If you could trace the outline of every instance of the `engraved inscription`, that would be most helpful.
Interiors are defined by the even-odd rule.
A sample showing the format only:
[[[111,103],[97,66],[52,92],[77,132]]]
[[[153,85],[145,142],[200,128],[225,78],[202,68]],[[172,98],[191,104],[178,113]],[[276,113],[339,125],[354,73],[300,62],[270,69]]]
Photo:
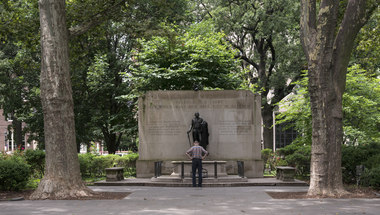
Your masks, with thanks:
[[[171,136],[176,136],[181,134],[181,132],[183,129],[179,122],[180,121],[164,121],[162,122],[156,122],[148,124],[147,129],[147,130],[150,135],[158,136],[156,135]]]
[[[252,122],[250,121],[240,121],[236,122],[232,121],[224,121],[219,124],[219,135],[247,135],[251,134],[251,130],[252,128],[251,126]]]
[[[150,103],[150,107],[154,109],[192,109],[196,108],[205,109],[249,109],[253,108],[253,104],[252,102],[242,101],[232,102],[226,99],[225,100],[217,99],[215,100],[203,100],[195,102],[193,101],[195,100],[173,100],[169,101],[161,100],[154,100]]]

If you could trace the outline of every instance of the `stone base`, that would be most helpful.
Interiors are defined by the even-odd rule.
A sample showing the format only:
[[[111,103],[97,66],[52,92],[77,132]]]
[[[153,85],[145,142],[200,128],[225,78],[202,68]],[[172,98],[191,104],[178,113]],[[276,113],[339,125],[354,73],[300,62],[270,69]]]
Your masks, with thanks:
[[[294,181],[295,172],[295,168],[294,167],[284,166],[277,166],[276,169],[277,167],[276,173],[277,171],[276,178],[283,181]]]
[[[220,177],[227,176],[226,169],[226,161],[202,161],[202,167],[206,173],[206,177],[214,177],[215,175],[215,166],[216,164],[217,176],[218,177]],[[177,176],[181,176],[182,164],[183,162],[184,164],[184,176],[187,177],[191,177],[192,167],[192,161],[172,161],[173,166],[173,172],[171,175]]]
[[[105,169],[106,173],[106,181],[120,181],[124,179],[123,172],[124,172],[124,168],[122,167],[113,167],[111,168],[107,168]]]
[[[230,183],[243,182],[247,182],[248,180],[247,178],[243,178],[236,175],[231,175],[233,176],[225,176],[216,178],[210,177],[204,178],[202,179],[203,183],[207,184],[218,183]],[[192,183],[192,178],[190,177],[186,177],[183,179],[178,175],[166,175],[155,178],[157,177],[152,177],[151,180],[152,182],[169,183]]]
[[[244,176],[248,178],[259,178],[263,177],[263,169],[264,165],[262,160],[240,160],[244,162]],[[159,160],[138,160],[136,163],[136,172],[137,178],[150,178],[154,177],[154,162]],[[238,175],[237,160],[226,160],[225,166],[221,173],[228,175]],[[174,172],[176,172],[175,167],[171,160],[162,160],[162,167],[161,171],[162,175],[170,175]],[[208,175],[213,174],[213,168],[211,164],[210,168],[210,172],[208,169]],[[202,162],[214,162],[206,159]],[[185,161],[188,162],[192,161]],[[191,164],[190,167],[191,169]]]

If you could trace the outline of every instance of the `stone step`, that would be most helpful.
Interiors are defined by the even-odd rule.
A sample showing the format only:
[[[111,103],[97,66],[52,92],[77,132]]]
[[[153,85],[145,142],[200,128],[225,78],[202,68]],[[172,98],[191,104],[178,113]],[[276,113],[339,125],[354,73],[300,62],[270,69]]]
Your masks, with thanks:
[[[225,182],[229,183],[236,182],[246,182],[249,180],[246,178],[244,178],[234,175],[230,176],[225,176],[216,178],[212,177],[203,178],[203,183],[218,183]],[[162,176],[156,177],[151,178],[151,181],[154,182],[162,182],[169,183],[167,182],[186,183],[190,183],[192,182],[192,178],[190,177],[186,177],[183,179],[182,179],[179,177],[170,175],[166,175]]]
[[[203,187],[239,187],[244,186],[242,187],[257,186],[309,186],[303,181],[295,180],[290,182],[288,181],[282,181],[272,177],[273,178],[252,178],[244,179],[248,181],[242,182],[237,182],[232,180],[230,181],[220,181],[216,182],[211,180],[204,180]],[[183,182],[178,178],[172,178],[173,181],[169,181],[159,182],[152,181],[152,178],[127,178],[121,181],[114,181],[108,182],[104,180],[102,181],[95,182],[94,185],[99,186],[144,186],[167,187],[191,187],[192,183],[190,178],[184,178],[187,179]],[[227,177],[239,177],[236,175],[230,175]]]

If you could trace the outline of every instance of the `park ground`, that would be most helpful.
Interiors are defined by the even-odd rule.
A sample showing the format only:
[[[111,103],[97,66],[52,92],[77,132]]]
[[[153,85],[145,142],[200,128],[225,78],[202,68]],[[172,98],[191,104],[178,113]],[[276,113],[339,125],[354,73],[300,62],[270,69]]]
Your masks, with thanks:
[[[127,195],[121,199],[115,200],[55,200],[33,201],[29,200],[17,201],[0,201],[0,210],[2,215],[35,214],[47,214],[51,215],[58,214],[79,214],[83,215],[92,214],[147,214],[151,215],[160,214],[179,214],[183,215],[192,214],[307,214],[371,214],[376,215],[380,210],[380,198],[369,197],[361,198],[354,198],[334,199],[330,198],[320,199],[292,199],[288,195],[286,199],[279,199],[273,198],[267,193],[305,193],[307,190],[307,186],[263,186],[241,187],[207,187],[203,188],[181,187],[114,186],[90,186],[90,188],[97,192],[109,192]]]
[[[342,196],[337,196],[336,199],[364,198],[372,199],[375,198],[380,198],[380,190],[377,190],[366,187],[347,186],[346,190],[350,192]],[[300,191],[293,191],[282,191],[281,192],[271,191],[265,192],[274,199],[315,199],[318,197],[308,196],[306,190]],[[78,199],[70,199],[73,200],[98,200],[123,199],[128,196],[131,192],[124,192],[116,191],[118,192],[107,191],[102,192],[96,192],[96,195],[89,197],[85,197]],[[0,191],[0,200],[4,201],[5,200],[14,200],[21,199],[28,200],[30,195],[34,190],[28,189],[30,190],[12,191]]]

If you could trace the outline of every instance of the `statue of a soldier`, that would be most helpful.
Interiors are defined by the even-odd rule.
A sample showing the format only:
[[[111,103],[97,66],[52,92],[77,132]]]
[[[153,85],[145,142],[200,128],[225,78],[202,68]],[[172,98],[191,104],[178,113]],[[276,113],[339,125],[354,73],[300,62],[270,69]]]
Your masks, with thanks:
[[[196,141],[198,141],[203,148],[206,149],[208,144],[208,135],[209,137],[208,129],[208,125],[206,121],[199,117],[199,113],[197,112],[193,115],[195,116],[192,120],[190,128],[187,132],[188,134],[192,131],[193,142]]]

